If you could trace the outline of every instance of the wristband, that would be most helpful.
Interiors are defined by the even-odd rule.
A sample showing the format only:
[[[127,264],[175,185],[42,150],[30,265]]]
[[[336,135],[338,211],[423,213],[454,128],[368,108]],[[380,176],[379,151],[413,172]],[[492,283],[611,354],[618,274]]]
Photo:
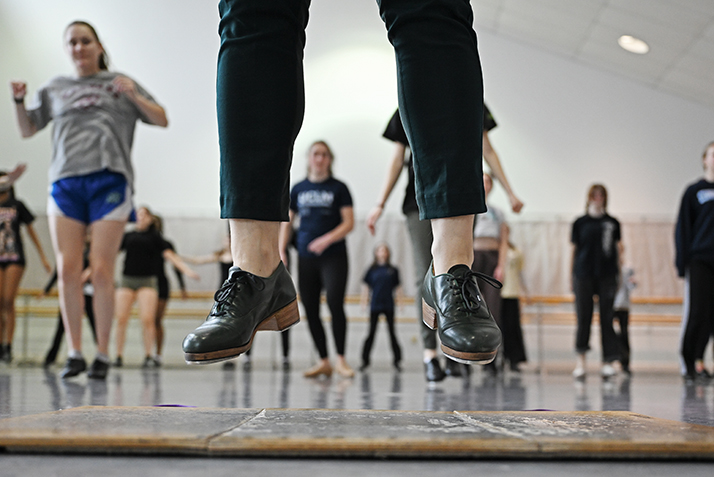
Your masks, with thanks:
[[[13,97],[15,103],[18,104],[23,104],[25,99],[24,95],[22,98],[19,98]]]

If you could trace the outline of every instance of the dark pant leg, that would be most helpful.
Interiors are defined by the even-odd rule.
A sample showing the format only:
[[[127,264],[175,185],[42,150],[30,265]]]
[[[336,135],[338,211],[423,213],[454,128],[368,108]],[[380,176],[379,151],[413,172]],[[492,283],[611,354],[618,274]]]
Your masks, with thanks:
[[[437,331],[430,328],[423,322],[421,293],[424,279],[431,262],[431,247],[433,239],[430,221],[426,220],[422,221],[419,218],[419,214],[417,211],[406,214],[408,230],[412,247],[412,256],[414,265],[416,289],[415,296],[415,302],[417,314],[417,318],[424,349],[431,350],[436,350],[437,346]]]
[[[56,359],[61,345],[65,330],[62,318],[61,311],[58,315],[58,323],[55,335],[53,339],[51,347],[47,354],[45,359],[45,363],[53,363]]]
[[[629,310],[625,309],[614,310],[614,318],[618,321],[620,330],[618,337],[618,341],[620,358],[620,362],[624,370],[629,370],[630,358],[629,333],[628,329],[629,323]]]
[[[370,315],[370,325],[367,338],[365,339],[362,350],[362,361],[363,365],[369,365],[371,361],[370,362],[370,357],[377,328],[380,314],[380,312],[375,310],[371,310]]]
[[[220,0],[219,7],[221,17],[219,28],[221,40],[217,70],[217,109],[221,163],[220,176],[221,217],[274,221],[288,220],[290,168],[294,141],[301,127],[304,110],[303,53],[310,0]]]
[[[500,290],[488,284],[482,280],[478,278],[478,284],[482,295],[487,305],[497,324],[501,325],[501,297]],[[499,251],[474,251],[474,262],[472,265],[472,270],[477,271],[492,276],[498,264]]]
[[[524,342],[520,320],[520,304],[518,298],[502,298],[501,315],[501,322],[500,326],[503,334],[503,350],[504,358],[508,360],[510,364],[515,364],[527,361]]]
[[[590,350],[589,342],[593,311],[594,306],[593,301],[593,297],[595,293],[594,279],[573,277],[573,289],[575,296],[575,302],[577,322],[576,338],[575,349],[577,353],[584,354]]]
[[[281,334],[281,338],[283,358],[288,358],[290,353],[290,329],[285,329]]]
[[[331,254],[327,256],[320,257],[321,265],[322,280],[325,291],[326,299],[328,307],[331,313],[331,323],[336,353],[341,356],[345,356],[345,350],[347,326],[347,321],[344,309],[344,304],[348,274],[348,259],[346,251],[344,252]]]
[[[689,267],[689,315],[682,343],[681,353],[687,369],[687,374],[695,375],[695,362],[697,358],[702,356],[712,331],[712,321],[714,317],[714,267],[708,263],[696,260],[692,260]]]
[[[380,12],[388,31],[388,37],[394,48],[397,65],[399,106],[401,118],[408,137],[414,160],[417,197],[421,218],[428,219],[475,214],[486,211],[482,179],[483,84],[476,35],[473,29],[473,13],[469,0],[378,0]]]
[[[320,299],[322,287],[319,258],[309,257],[299,257],[298,262],[298,281],[300,296],[302,302],[305,310],[311,335],[319,355],[323,359],[328,357],[325,333],[320,317]]]
[[[393,354],[395,364],[400,364],[402,357],[402,353],[401,348],[398,341],[396,333],[395,320],[395,313],[393,308],[390,310],[385,310],[384,314],[388,329],[390,338],[391,346]]]
[[[618,344],[618,340],[613,327],[614,300],[617,290],[617,276],[598,278],[597,290],[600,328],[601,332],[602,360],[605,363],[610,363],[619,359]]]
[[[97,342],[97,337],[95,321],[93,306],[93,296],[84,294],[85,306],[85,312],[89,321],[95,343]]]

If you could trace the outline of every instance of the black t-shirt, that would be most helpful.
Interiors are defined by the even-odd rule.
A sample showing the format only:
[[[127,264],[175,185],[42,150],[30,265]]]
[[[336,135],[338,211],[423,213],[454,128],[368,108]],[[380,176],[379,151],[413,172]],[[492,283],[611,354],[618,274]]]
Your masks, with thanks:
[[[415,188],[415,176],[411,152],[410,150],[405,158],[405,167],[408,171],[408,180],[404,200],[402,206],[402,210],[404,214],[411,212],[418,212]],[[400,143],[409,148],[409,144],[407,136],[402,124],[398,108],[390,120],[382,136],[392,141]],[[490,131],[495,128],[497,124],[490,111],[484,103],[483,130]]]
[[[617,276],[619,267],[618,258],[618,243],[621,238],[621,232],[620,223],[614,218],[606,214],[598,218],[587,215],[580,217],[573,223],[571,241],[575,246],[575,250],[573,270],[574,275],[579,278],[604,278]]]
[[[714,184],[703,179],[689,186],[682,197],[675,233],[676,253],[676,264],[679,275],[683,277],[692,259],[714,263]]]
[[[121,249],[126,251],[123,275],[140,277],[157,276],[160,274],[159,266],[164,266],[161,257],[164,251],[169,248],[169,244],[156,231],[132,231],[124,235],[121,246]]]
[[[350,193],[346,185],[337,179],[331,177],[321,183],[314,183],[306,179],[294,186],[291,191],[290,198],[290,208],[300,217],[300,225],[296,233],[296,247],[299,255],[304,257],[315,256],[312,252],[308,251],[307,246],[313,240],[336,228],[342,221],[341,208],[353,205]],[[322,256],[338,252],[339,250],[347,251],[344,239],[331,245],[323,252]]]
[[[384,264],[373,266],[368,269],[363,280],[370,288],[372,292],[371,301],[371,311],[390,311],[394,309],[394,304],[393,293],[394,289],[400,285],[400,281],[398,269],[393,266]]]
[[[25,258],[23,246],[20,233],[20,224],[31,224],[35,218],[22,202],[14,198],[9,198],[4,203],[0,204],[0,262],[5,263],[10,263],[25,264]]]

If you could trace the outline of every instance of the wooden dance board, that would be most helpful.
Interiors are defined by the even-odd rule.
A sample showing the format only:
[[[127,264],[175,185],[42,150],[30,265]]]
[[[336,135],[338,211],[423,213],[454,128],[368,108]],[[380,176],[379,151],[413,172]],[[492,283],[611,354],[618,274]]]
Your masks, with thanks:
[[[628,412],[562,412],[540,411],[505,412],[446,412],[276,409],[231,409],[156,407],[82,407],[67,410],[0,420],[0,451],[7,453],[43,453],[281,457],[320,457],[490,459],[494,458],[585,459],[714,460],[714,427],[703,426],[653,418]]]

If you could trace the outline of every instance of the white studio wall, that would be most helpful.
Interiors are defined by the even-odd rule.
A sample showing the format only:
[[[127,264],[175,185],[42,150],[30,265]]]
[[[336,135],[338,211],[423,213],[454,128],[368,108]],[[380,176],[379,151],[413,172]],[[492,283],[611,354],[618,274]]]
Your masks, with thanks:
[[[514,189],[527,205],[520,216],[508,215],[511,221],[569,221],[583,212],[586,189],[593,182],[603,182],[610,190],[610,213],[620,218],[673,221],[683,188],[701,174],[699,159],[704,145],[714,138],[714,110],[570,60],[478,28],[478,2],[474,1],[484,75],[486,101],[500,126],[490,134]],[[0,79],[5,82],[5,93],[0,95],[0,167],[6,169],[21,161],[31,166],[17,186],[17,194],[37,215],[45,211],[50,143],[49,128],[30,140],[19,139],[8,84],[14,78],[28,81],[30,93],[53,75],[73,73],[62,44],[63,29],[71,20],[84,19],[95,25],[116,69],[134,77],[166,107],[170,122],[168,130],[139,125],[134,146],[137,204],[147,204],[165,217],[208,218],[218,217],[218,154],[215,112],[215,66],[219,42],[217,3],[171,0],[100,2],[89,0],[0,0]],[[314,139],[326,139],[336,154],[335,174],[351,187],[357,218],[364,218],[376,200],[393,146],[380,136],[397,103],[394,58],[375,1],[313,0],[305,54],[306,110],[303,128],[296,144],[292,175],[293,183],[305,177],[305,150]],[[387,207],[387,217],[399,219],[403,185],[400,181]],[[497,189],[493,195],[494,204],[508,209],[504,194]]]

